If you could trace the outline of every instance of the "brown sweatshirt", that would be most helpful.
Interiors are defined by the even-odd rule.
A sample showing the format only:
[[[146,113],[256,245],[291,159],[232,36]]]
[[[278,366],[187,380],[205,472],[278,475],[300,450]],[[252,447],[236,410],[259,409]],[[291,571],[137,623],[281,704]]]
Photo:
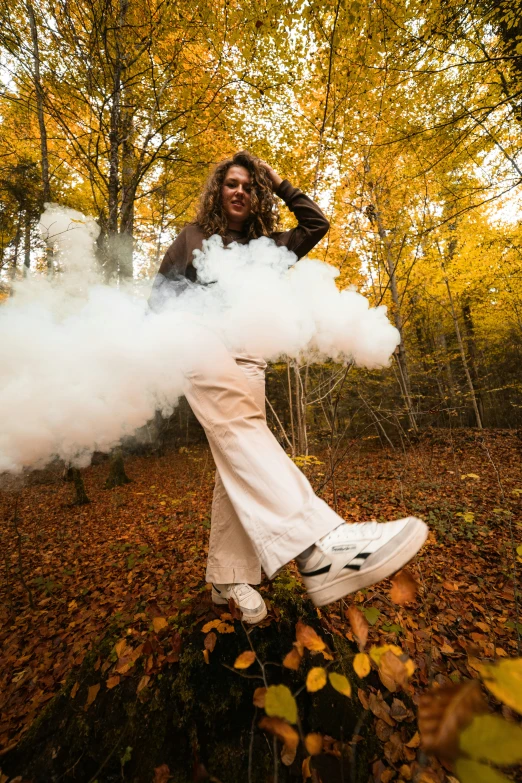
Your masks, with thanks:
[[[189,286],[197,282],[197,273],[192,263],[194,250],[201,250],[204,236],[199,226],[194,222],[184,228],[169,247],[163,259],[153,285],[149,302],[152,309],[158,309],[166,296],[176,295]],[[292,186],[288,180],[284,180],[275,192],[295,215],[298,221],[297,226],[289,230],[273,232],[270,236],[278,246],[285,246],[300,259],[306,255],[325,235],[330,227],[328,221],[319,207],[299,189]],[[234,242],[246,245],[250,239],[241,232],[230,229],[222,239],[225,246]]]

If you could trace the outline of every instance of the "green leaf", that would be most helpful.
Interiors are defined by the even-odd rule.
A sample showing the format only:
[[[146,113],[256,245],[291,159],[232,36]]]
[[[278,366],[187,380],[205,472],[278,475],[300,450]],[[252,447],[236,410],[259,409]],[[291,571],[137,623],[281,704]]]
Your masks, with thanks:
[[[375,625],[381,613],[377,608],[373,607],[369,607],[367,608],[363,608],[363,613],[367,621],[371,626]]]
[[[285,719],[290,723],[295,724],[297,721],[297,706],[294,698],[288,687],[284,685],[277,685],[268,687],[265,697],[265,710],[267,715],[271,717],[277,717]]]
[[[505,660],[496,665],[482,665],[479,670],[484,683],[494,696],[511,708],[522,714],[522,658]]]
[[[459,759],[456,763],[456,772],[460,783],[512,783],[509,779],[500,772],[490,767],[475,761],[464,759]]]
[[[390,624],[383,624],[381,627],[384,632],[389,633],[404,634],[404,629],[400,626],[394,623]]]
[[[486,760],[501,765],[515,764],[522,761],[522,727],[509,722],[497,715],[481,715],[475,717],[472,723],[462,733],[460,737],[460,749],[473,758]]]
[[[334,672],[330,672],[328,676],[331,686],[340,693],[348,697],[352,696],[351,695],[351,685],[348,679],[344,675]]]

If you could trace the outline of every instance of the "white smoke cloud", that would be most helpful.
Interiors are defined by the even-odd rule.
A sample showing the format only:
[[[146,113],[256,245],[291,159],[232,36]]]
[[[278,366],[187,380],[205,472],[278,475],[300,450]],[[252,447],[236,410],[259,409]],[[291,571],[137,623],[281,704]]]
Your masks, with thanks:
[[[0,309],[0,472],[19,472],[25,468],[42,467],[55,455],[81,466],[88,464],[93,450],[107,451],[148,421],[157,409],[170,413],[183,391],[182,348],[193,318],[216,332],[232,352],[245,353],[274,360],[280,356],[330,358],[372,368],[386,365],[399,340],[398,332],[387,320],[385,307],[370,308],[367,300],[353,290],[339,291],[335,285],[336,269],[308,258],[295,265],[295,256],[266,238],[224,249],[219,237],[212,237],[195,260],[199,278],[206,286],[190,286],[177,296],[172,289],[180,286],[166,281],[156,293],[165,299],[161,312],[152,312],[134,288],[118,289],[103,284],[98,280],[94,247],[99,230],[95,222],[74,211],[48,204],[41,220],[41,232],[55,251],[64,272],[51,281],[37,278],[19,283],[15,294]]]

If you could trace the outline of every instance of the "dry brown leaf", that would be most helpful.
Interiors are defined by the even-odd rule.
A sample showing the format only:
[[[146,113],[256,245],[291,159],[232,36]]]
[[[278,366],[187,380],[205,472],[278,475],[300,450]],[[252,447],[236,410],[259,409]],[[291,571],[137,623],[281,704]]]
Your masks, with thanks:
[[[398,687],[403,687],[407,684],[408,674],[406,666],[392,651],[387,650],[381,658],[378,672],[382,683],[392,693],[396,691]]]
[[[253,704],[257,707],[264,709],[265,705],[265,698],[267,689],[264,687],[259,687],[255,689],[253,697]]]
[[[120,676],[117,674],[108,678],[106,682],[106,686],[109,690],[117,686],[120,682]]]
[[[119,659],[122,657],[127,647],[127,643],[126,639],[121,639],[115,644],[114,649]]]
[[[412,738],[406,743],[406,746],[410,748],[414,748],[414,749],[419,747],[421,742],[420,735],[418,731],[416,731]]]
[[[359,688],[358,689],[358,697],[364,709],[367,710],[369,709],[369,704],[368,697],[366,693],[363,689]]]
[[[79,689],[79,683],[77,680],[73,686],[71,690],[70,695],[71,698],[75,698],[76,695]]]
[[[427,691],[420,698],[418,708],[418,724],[424,750],[449,761],[457,757],[459,750],[459,737],[462,730],[472,722],[474,716],[486,711],[486,706],[478,681],[471,681],[466,683]]]
[[[296,636],[297,642],[301,644],[310,651],[323,651],[326,647],[325,642],[321,639],[313,628],[299,621],[296,625]]]
[[[408,569],[404,569],[392,577],[392,587],[390,593],[390,597],[393,602],[400,605],[404,605],[408,603],[416,600],[417,593],[419,588],[419,584],[411,574]]]
[[[306,757],[303,761],[302,765],[302,769],[303,783],[311,777],[310,761],[310,757]]]
[[[216,619],[206,623],[201,629],[202,633],[207,633],[211,631],[212,629],[216,628],[221,624],[222,620],[220,619]]]
[[[375,716],[382,719],[390,726],[396,726],[395,722],[390,715],[390,709],[379,692],[378,694],[370,693],[368,703],[369,708]]]
[[[150,676],[145,674],[141,678],[138,684],[136,691],[138,695],[144,688],[146,688],[150,681]]]
[[[153,628],[155,633],[160,633],[164,629],[168,627],[168,621],[163,617],[153,617],[152,622]]]
[[[203,651],[203,655],[205,663],[208,664],[209,664],[210,660],[209,659],[209,653],[208,649],[204,649]]]
[[[379,718],[376,722],[375,727],[375,732],[378,738],[382,742],[387,742],[389,739],[393,731],[393,727],[389,725]]]
[[[93,703],[97,696],[100,689],[100,685],[99,683],[89,687],[88,692],[85,708],[86,709]]]
[[[309,733],[305,739],[305,746],[307,751],[310,756],[317,755],[321,753],[323,744],[323,739],[321,733]]]
[[[217,640],[217,636],[215,632],[211,631],[206,636],[204,642],[204,648],[210,652],[214,650]]]
[[[404,703],[398,698],[394,698],[391,707],[390,713],[394,720],[400,722],[404,720],[413,720],[414,716],[412,711],[408,709]]]
[[[263,730],[267,731],[277,736],[287,747],[296,749],[299,743],[299,736],[296,730],[291,725],[281,718],[271,717],[263,717],[258,726]]]
[[[444,654],[451,654],[455,652],[454,648],[447,642],[443,642],[445,643],[440,647],[440,651]]]
[[[369,626],[367,621],[359,609],[356,606],[352,605],[348,607],[345,613],[346,616],[349,621],[354,636],[359,646],[361,653],[364,649],[367,641]]]
[[[442,584],[445,589],[451,591],[457,591],[460,589],[459,588],[458,584],[447,581],[444,581]]]
[[[217,625],[216,629],[219,633],[223,634],[228,633],[233,633],[235,630],[233,626],[225,622],[221,622]]]
[[[281,761],[283,765],[287,766],[291,766],[295,760],[296,754],[296,748],[292,746],[288,746],[287,744],[284,744],[281,751]]]
[[[168,783],[170,776],[170,770],[168,765],[164,764],[154,769],[154,776],[153,783]]]
[[[294,670],[298,670],[301,662],[301,656],[295,646],[285,657],[283,660],[283,666],[290,669]]]
[[[236,659],[234,663],[234,668],[239,669],[247,669],[253,664],[256,659],[256,653],[250,650],[247,650],[240,654]]]

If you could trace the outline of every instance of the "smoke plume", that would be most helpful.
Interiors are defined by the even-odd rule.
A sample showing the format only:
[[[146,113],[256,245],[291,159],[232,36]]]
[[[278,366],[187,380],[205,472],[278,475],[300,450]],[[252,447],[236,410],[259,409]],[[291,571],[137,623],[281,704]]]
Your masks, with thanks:
[[[153,417],[155,411],[171,412],[182,393],[183,375],[178,357],[193,318],[217,333],[232,352],[260,356],[270,361],[283,356],[348,361],[370,368],[385,366],[399,341],[398,331],[387,320],[385,307],[370,308],[368,301],[354,290],[337,290],[334,267],[307,258],[296,264],[295,255],[266,238],[224,249],[219,237],[210,238],[195,259],[200,286],[158,279],[149,308],[145,292],[105,285],[98,276],[94,248],[99,229],[94,221],[74,211],[48,205],[40,221],[41,233],[52,248],[62,271],[51,280],[35,277],[19,284],[14,295],[0,309],[0,472],[19,472],[25,468],[42,467],[56,456],[81,467],[89,463],[93,450],[107,451]]]

